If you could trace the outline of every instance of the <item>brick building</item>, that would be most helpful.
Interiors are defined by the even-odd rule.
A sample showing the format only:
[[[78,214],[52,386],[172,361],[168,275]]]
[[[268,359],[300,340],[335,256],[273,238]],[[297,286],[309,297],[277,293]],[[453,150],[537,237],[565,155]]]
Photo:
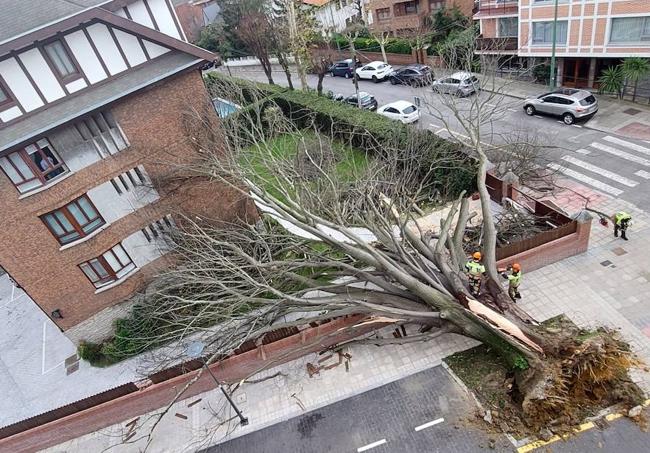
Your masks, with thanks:
[[[424,18],[444,7],[450,8],[456,6],[467,16],[471,16],[475,4],[475,0],[412,0],[408,1],[398,0],[368,0],[367,13],[371,20],[372,28],[389,31],[398,36],[407,36],[418,32]]]
[[[559,0],[556,36],[556,54],[558,58],[558,82],[567,87],[597,87],[597,80],[605,68],[619,64],[622,58],[631,56],[650,57],[650,0]],[[517,55],[522,66],[551,56],[554,13],[554,2],[550,0],[480,0],[479,8],[474,18],[479,21],[483,41],[487,44],[496,39],[503,41],[506,46],[497,46],[506,54]]]
[[[0,265],[73,340],[106,336],[115,317],[125,312],[123,301],[164,264],[166,249],[163,235],[175,223],[172,214],[180,210],[213,218],[230,218],[243,203],[228,192],[185,184],[174,187],[159,182],[170,174],[170,163],[187,162],[197,154],[186,138],[184,114],[193,108],[215,119],[198,67],[215,56],[186,42],[169,0],[30,0],[5,0],[0,25]]]

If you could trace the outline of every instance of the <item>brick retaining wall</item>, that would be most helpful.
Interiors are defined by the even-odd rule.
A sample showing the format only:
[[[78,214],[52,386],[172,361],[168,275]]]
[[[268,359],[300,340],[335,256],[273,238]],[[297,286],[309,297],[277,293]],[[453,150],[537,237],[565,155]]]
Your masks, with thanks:
[[[163,407],[170,402],[198,372],[194,371],[156,384],[144,386],[138,391],[74,414],[0,440],[0,452],[35,452],[87,434],[117,423],[127,421],[146,413]],[[378,323],[368,324],[356,327],[365,316],[358,315],[337,319],[316,327],[310,327],[296,334],[267,345],[261,345],[250,351],[231,357],[211,366],[211,370],[223,382],[236,382],[264,369],[279,365],[313,352],[318,352],[337,344],[370,332],[385,325]],[[186,399],[215,388],[215,384],[209,374],[205,373],[182,395],[181,400]]]

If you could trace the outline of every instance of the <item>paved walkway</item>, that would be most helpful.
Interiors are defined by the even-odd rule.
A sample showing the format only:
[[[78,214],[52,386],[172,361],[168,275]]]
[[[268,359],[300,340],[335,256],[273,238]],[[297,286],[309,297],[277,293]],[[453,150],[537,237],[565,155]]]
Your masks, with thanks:
[[[235,400],[250,421],[246,427],[224,421],[233,417],[219,391],[207,392],[189,400],[177,403],[159,425],[153,439],[150,451],[159,452],[192,451],[249,433],[405,377],[440,364],[443,357],[477,344],[469,339],[449,334],[432,343],[381,347],[354,345],[345,349],[351,356],[350,363],[323,369],[311,378],[307,370],[307,362],[324,368],[339,362],[337,358],[312,354],[292,362],[263,372],[253,377],[254,383],[243,383],[235,393]],[[619,329],[642,359],[650,364],[650,307],[644,296],[650,289],[650,217],[629,204],[566,181],[572,189],[580,191],[583,197],[571,196],[571,190],[554,198],[555,203],[572,214],[584,206],[584,199],[590,199],[590,207],[610,213],[622,208],[632,213],[635,223],[629,232],[630,241],[626,242],[613,237],[611,226],[608,230],[594,221],[591,235],[592,247],[586,253],[526,274],[522,291],[522,306],[541,321],[564,312],[580,326],[608,325]],[[47,450],[51,452],[101,451],[113,445],[113,452],[131,452],[143,445],[143,439],[134,444],[114,446],[131,433],[126,422]],[[140,417],[144,422],[129,439],[133,443],[151,426],[151,418]],[[634,372],[633,377],[646,391],[650,391],[650,379],[647,373]],[[390,329],[380,333],[389,337]]]

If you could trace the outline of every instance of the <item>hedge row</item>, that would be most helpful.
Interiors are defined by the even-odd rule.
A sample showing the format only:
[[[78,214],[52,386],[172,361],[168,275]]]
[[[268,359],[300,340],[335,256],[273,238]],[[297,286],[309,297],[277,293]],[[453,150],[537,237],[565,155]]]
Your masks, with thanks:
[[[404,54],[411,54],[411,41],[407,39],[397,38],[390,38],[385,45],[385,51],[389,53]],[[374,38],[358,38],[354,40],[355,49],[360,51],[377,52],[381,51],[380,45],[378,43]],[[332,45],[337,46],[342,49],[349,49],[349,42],[346,37],[338,36],[332,39]]]
[[[246,115],[257,115],[269,106],[276,105],[300,128],[315,126],[324,134],[347,143],[356,148],[366,151],[370,151],[383,143],[399,149],[407,146],[406,142],[416,140],[422,145],[428,148],[433,159],[439,159],[442,155],[452,164],[431,176],[436,188],[444,196],[455,196],[462,190],[473,190],[475,186],[476,165],[457,144],[444,139],[427,130],[416,130],[411,127],[389,119],[370,111],[356,108],[310,92],[295,90],[228,77],[217,73],[211,73],[207,76],[206,83],[210,91],[216,95],[220,83],[233,83],[240,89],[242,99],[238,100],[244,107],[241,111],[229,118],[234,121],[240,121],[242,127],[248,127],[250,118]],[[464,162],[459,167],[456,162]],[[424,162],[423,167],[428,168]]]

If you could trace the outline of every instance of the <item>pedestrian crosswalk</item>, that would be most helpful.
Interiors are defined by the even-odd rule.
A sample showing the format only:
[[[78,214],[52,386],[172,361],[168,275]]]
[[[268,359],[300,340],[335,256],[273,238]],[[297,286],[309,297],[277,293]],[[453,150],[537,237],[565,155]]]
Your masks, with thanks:
[[[554,163],[548,164],[548,168],[613,196],[620,196],[626,189],[635,187],[650,180],[650,147],[612,136],[608,135],[583,147],[561,157],[561,161]]]

